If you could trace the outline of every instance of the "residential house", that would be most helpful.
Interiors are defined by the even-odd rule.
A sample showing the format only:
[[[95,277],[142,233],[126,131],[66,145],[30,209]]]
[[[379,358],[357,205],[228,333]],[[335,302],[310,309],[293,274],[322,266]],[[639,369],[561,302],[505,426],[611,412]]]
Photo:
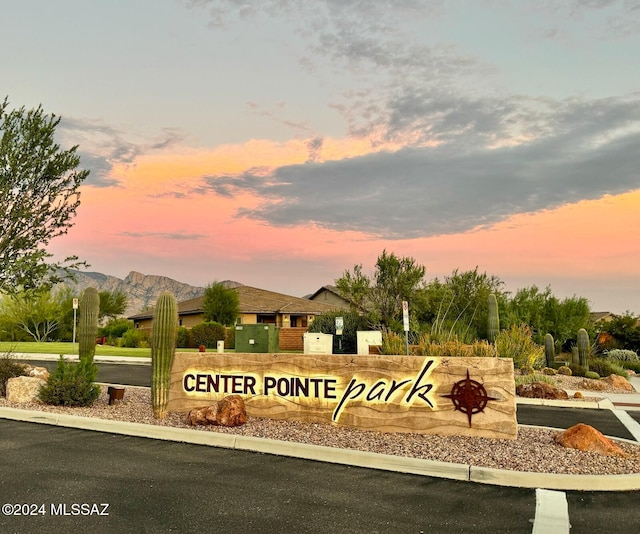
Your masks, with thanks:
[[[339,309],[335,304],[316,301],[243,285],[232,288],[238,295],[240,315],[237,320],[237,324],[273,324],[280,327],[280,348],[290,350],[302,350],[303,333],[307,331],[308,326],[316,316]],[[190,328],[204,321],[204,312],[203,307],[204,295],[186,301],[178,302],[179,325]],[[148,311],[129,317],[134,323],[136,328],[145,329],[150,329],[153,317],[153,311]]]
[[[307,299],[328,304],[333,305],[338,309],[348,310],[352,307],[350,301],[342,295],[335,285],[325,285],[312,294],[305,297]]]

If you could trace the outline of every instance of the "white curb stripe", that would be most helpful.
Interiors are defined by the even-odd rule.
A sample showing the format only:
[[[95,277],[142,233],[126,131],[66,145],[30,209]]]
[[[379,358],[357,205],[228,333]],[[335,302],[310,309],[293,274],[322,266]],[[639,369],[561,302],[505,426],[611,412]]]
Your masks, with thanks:
[[[628,414],[625,410],[619,409],[615,409],[611,411],[629,431],[633,436],[636,441],[640,442],[640,424]]]
[[[540,489],[536,489],[536,508],[534,524],[532,534],[568,534],[570,530],[571,526],[569,522],[568,505],[565,492]]]

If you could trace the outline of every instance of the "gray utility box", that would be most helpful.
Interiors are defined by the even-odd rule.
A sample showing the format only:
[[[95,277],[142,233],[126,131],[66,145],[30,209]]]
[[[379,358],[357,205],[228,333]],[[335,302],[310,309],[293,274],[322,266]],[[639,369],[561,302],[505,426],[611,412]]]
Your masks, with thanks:
[[[272,324],[246,324],[236,326],[235,351],[239,353],[276,353],[279,349],[279,328]]]

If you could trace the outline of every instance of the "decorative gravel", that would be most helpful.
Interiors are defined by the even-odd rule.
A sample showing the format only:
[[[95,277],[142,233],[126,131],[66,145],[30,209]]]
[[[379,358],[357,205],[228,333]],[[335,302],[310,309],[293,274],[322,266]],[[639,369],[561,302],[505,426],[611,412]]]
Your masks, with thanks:
[[[328,424],[290,422],[259,418],[249,418],[247,424],[240,427],[230,428],[212,426],[204,427],[191,427],[186,424],[184,414],[171,414],[163,421],[153,419],[149,388],[126,387],[124,400],[109,407],[106,389],[103,385],[101,396],[91,408],[56,407],[33,403],[26,404],[8,403],[5,398],[0,398],[0,405],[9,407],[148,424],[192,429],[196,432],[219,432],[363,451],[518,471],[550,473],[610,475],[619,474],[640,474],[640,445],[616,441],[627,454],[628,458],[617,458],[565,448],[555,443],[553,437],[558,431],[520,426],[516,440],[458,437],[401,433],[385,433],[350,429]]]

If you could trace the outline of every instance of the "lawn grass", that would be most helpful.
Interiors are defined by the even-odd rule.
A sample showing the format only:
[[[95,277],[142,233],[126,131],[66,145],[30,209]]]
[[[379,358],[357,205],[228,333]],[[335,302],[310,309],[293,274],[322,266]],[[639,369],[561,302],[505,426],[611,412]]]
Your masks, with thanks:
[[[15,353],[50,354],[58,354],[72,355],[78,353],[78,344],[73,344],[69,342],[0,342],[0,353],[10,352]],[[95,355],[100,356],[144,357],[150,358],[151,353],[150,348],[130,348],[107,346],[97,345]]]
[[[29,353],[33,354],[78,355],[78,343],[74,344],[67,342],[0,342],[0,354],[7,353]],[[106,345],[97,345],[95,355],[100,356],[141,357],[151,358],[151,348],[135,348],[117,347]],[[198,348],[178,348],[176,352],[197,352]],[[233,349],[226,349],[226,352],[233,352]],[[210,353],[214,349],[208,349]]]

